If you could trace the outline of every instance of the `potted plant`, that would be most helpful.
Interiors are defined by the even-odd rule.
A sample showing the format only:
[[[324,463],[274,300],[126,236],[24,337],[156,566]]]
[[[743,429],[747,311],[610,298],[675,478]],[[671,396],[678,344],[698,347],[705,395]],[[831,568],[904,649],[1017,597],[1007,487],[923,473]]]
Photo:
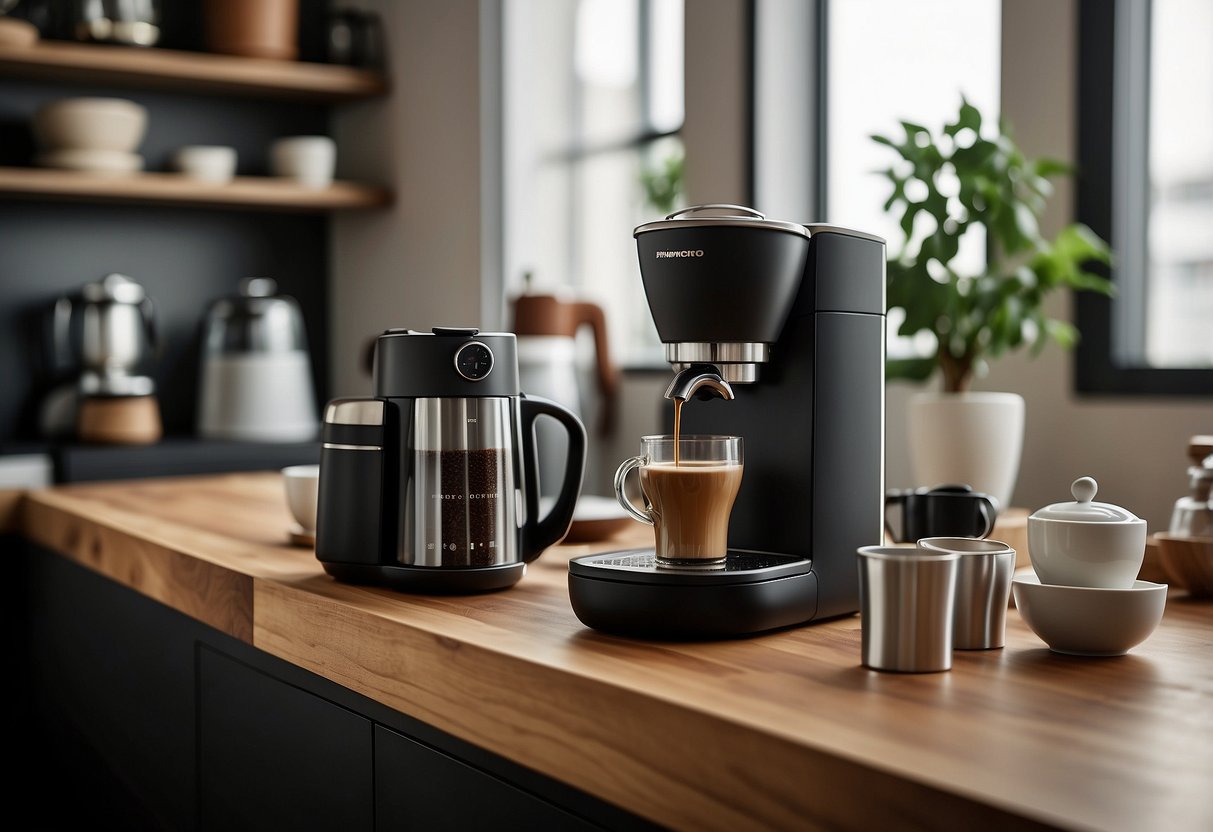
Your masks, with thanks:
[[[1049,240],[1040,232],[1038,220],[1052,192],[1051,178],[1071,172],[1067,165],[1050,159],[1028,160],[1014,144],[1005,125],[991,132],[977,108],[963,98],[957,117],[937,134],[920,125],[903,121],[904,138],[871,137],[899,154],[899,160],[883,172],[893,186],[883,209],[898,216],[903,239],[891,247],[887,270],[888,307],[905,312],[898,333],[906,337],[929,332],[936,343],[930,356],[889,360],[887,377],[926,381],[937,372],[942,376],[942,393],[915,395],[908,414],[911,462],[920,483],[964,482],[1008,504],[1017,474],[1023,429],[1023,398],[1013,393],[970,393],[972,380],[985,372],[988,360],[1027,346],[1035,356],[1050,341],[1071,348],[1079,336],[1073,324],[1046,316],[1044,298],[1061,289],[1113,292],[1109,281],[1085,268],[1092,262],[1109,262],[1109,246],[1083,224],[1070,224]],[[968,271],[957,262],[963,237],[984,228],[987,257],[984,267]]]

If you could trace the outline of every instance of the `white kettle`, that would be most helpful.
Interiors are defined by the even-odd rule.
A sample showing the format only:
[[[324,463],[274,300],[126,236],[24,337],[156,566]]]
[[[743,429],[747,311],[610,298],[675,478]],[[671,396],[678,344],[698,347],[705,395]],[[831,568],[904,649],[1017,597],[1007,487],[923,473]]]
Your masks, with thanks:
[[[241,282],[238,296],[217,300],[209,310],[205,322],[197,430],[205,438],[270,442],[299,442],[316,439],[319,423],[310,363],[301,311],[295,299],[276,294],[277,284],[269,278],[248,278]]]
[[[610,360],[605,318],[602,308],[592,303],[561,298],[553,295],[526,293],[514,300],[512,330],[517,336],[517,352],[521,386],[525,391],[559,402],[587,422],[578,377],[576,336],[581,327],[590,326],[593,335],[595,355],[595,377],[598,396],[598,435],[610,435],[614,419],[619,375]],[[559,472],[564,453],[565,436],[556,427],[541,420],[535,425],[542,461],[539,474],[542,495],[550,496],[561,481]]]

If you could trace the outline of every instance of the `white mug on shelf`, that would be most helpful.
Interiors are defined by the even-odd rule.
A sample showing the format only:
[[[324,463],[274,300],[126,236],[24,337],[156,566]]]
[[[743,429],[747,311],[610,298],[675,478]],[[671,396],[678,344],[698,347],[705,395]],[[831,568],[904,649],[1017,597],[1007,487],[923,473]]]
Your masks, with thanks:
[[[221,184],[231,181],[235,173],[237,162],[237,153],[234,148],[225,146],[194,145],[181,147],[174,156],[174,167],[188,178],[212,183]]]
[[[336,144],[331,138],[324,136],[296,136],[279,139],[272,144],[270,156],[272,173],[276,176],[290,178],[307,187],[318,188],[327,188],[333,180],[336,156]]]

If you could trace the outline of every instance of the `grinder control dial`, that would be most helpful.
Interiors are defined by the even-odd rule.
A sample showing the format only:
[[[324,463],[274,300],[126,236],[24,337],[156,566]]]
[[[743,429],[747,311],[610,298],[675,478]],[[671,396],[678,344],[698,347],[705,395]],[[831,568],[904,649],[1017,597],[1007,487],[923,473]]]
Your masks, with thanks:
[[[456,351],[454,363],[456,371],[464,378],[470,381],[479,381],[485,378],[492,370],[494,363],[494,355],[487,345],[477,341],[472,341],[463,345]]]

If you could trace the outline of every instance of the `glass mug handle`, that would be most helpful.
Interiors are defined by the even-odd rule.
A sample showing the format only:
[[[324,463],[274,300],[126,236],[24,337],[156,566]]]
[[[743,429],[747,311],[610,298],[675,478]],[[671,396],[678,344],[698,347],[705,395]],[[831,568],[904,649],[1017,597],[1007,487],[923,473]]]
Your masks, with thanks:
[[[639,456],[630,458],[622,463],[617,470],[614,479],[614,487],[616,496],[619,503],[633,518],[650,526],[654,525],[653,520],[646,511],[642,512],[625,496],[624,489],[626,477],[632,470],[640,468],[645,462],[644,458]]]

